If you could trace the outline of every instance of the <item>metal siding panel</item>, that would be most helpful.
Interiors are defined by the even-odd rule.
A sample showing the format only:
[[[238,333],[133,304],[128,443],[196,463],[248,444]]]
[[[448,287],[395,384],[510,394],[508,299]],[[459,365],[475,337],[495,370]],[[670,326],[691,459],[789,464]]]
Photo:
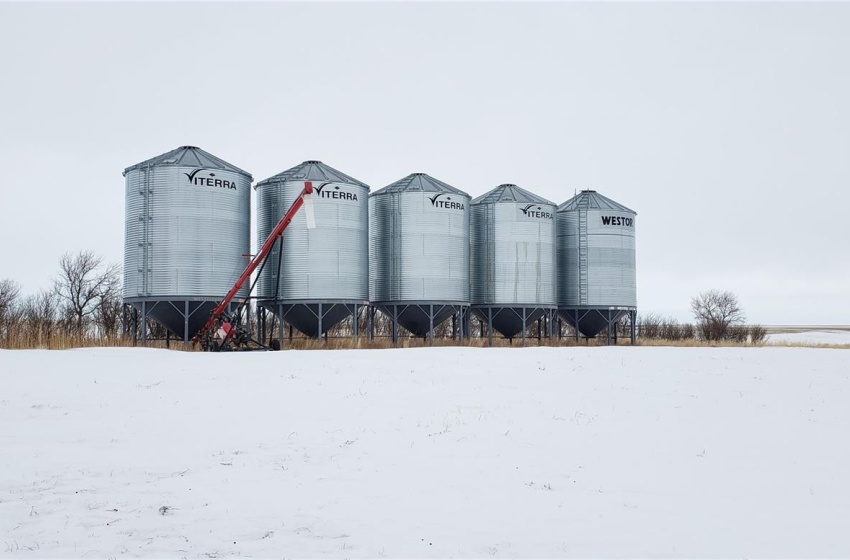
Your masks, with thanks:
[[[250,250],[250,181],[247,176],[225,170],[169,166],[135,168],[126,173],[126,213],[124,298],[146,297],[160,299],[191,298],[220,298],[230,289],[248,262],[246,255]],[[235,185],[235,189],[193,184],[189,175],[225,180]],[[237,296],[247,296],[247,285]]]
[[[556,219],[558,263],[557,267],[559,280],[557,285],[559,306],[572,306],[579,305],[580,298],[579,287],[579,219],[578,212],[558,212]]]
[[[369,248],[368,189],[365,185],[342,183],[326,183],[314,196],[314,213],[317,227],[311,230],[306,228],[306,216],[303,211],[297,213],[283,234],[283,253],[278,298],[280,302],[335,301],[343,300],[366,301],[369,296]],[[274,227],[304,188],[304,181],[290,181],[282,184],[275,182],[260,185],[258,189],[258,238],[264,242]],[[275,294],[275,280],[278,269],[277,248],[276,246],[260,278],[259,297],[271,299]],[[328,197],[333,192],[356,196],[356,200]]]
[[[472,260],[474,296],[472,303],[480,305],[529,306],[554,306],[556,302],[556,255],[554,205],[506,202],[484,202],[474,205],[473,214],[477,217],[474,225],[476,258]],[[529,209],[547,213],[549,217],[526,213]]]
[[[384,191],[371,195],[371,202],[374,227],[371,238],[373,281],[373,300],[379,302],[430,301],[455,302],[469,302],[469,262],[470,198],[464,195],[451,194],[455,201],[463,203],[464,209],[435,208],[427,193],[411,191]]]
[[[559,305],[563,307],[578,306],[606,307],[619,306],[636,307],[635,218],[635,214],[618,210],[576,208],[558,213],[559,295]],[[621,225],[603,223],[603,217],[621,218]],[[580,253],[583,240],[586,247],[586,262],[581,262]],[[579,227],[583,212],[586,217],[586,231],[582,232]],[[586,288],[582,286],[582,277],[587,279]]]
[[[587,211],[588,223],[588,272],[589,286],[587,300],[589,306],[636,306],[635,259],[635,215],[627,212],[604,209]],[[605,224],[603,218],[621,218],[621,225]]]

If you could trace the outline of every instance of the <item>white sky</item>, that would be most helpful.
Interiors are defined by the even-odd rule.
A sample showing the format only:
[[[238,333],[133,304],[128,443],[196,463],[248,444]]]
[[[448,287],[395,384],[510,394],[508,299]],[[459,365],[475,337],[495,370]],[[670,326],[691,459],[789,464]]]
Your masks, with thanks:
[[[377,189],[412,172],[424,171],[475,196],[510,181],[560,204],[582,188],[591,188],[637,211],[638,304],[640,312],[661,312],[688,321],[690,296],[710,287],[736,291],[751,321],[767,324],[850,324],[850,264],[846,218],[850,195],[850,4],[688,4],[0,4],[0,208],[0,276],[18,280],[28,294],[49,286],[60,254],[88,248],[119,264],[123,260],[124,168],[182,145],[196,145],[263,179],[307,159],[319,159]]]

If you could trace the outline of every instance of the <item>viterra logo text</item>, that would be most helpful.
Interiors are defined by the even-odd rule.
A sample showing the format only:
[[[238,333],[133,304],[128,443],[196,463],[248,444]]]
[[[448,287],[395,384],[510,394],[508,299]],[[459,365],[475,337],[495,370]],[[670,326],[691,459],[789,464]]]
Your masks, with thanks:
[[[190,183],[194,185],[201,186],[214,187],[237,190],[236,183],[225,179],[216,178],[215,173],[209,171],[209,175],[204,177],[198,176],[198,173],[206,170],[202,169],[196,169],[189,173],[184,173],[188,178]]]
[[[339,185],[334,185],[332,189],[325,188],[331,186],[331,183],[325,183],[314,189],[318,196],[321,198],[351,201],[357,201],[358,199],[357,193],[342,191]]]
[[[633,218],[622,217],[616,216],[601,216],[603,225],[612,225],[629,227],[633,227]]]
[[[520,210],[528,217],[531,218],[554,219],[552,213],[544,211],[541,206],[535,206],[534,204],[530,204]]]
[[[434,207],[439,208],[445,209],[462,210],[465,208],[463,202],[456,202],[452,200],[450,196],[446,196],[445,199],[440,200],[440,197],[445,195],[445,193],[440,193],[432,197],[428,197]]]

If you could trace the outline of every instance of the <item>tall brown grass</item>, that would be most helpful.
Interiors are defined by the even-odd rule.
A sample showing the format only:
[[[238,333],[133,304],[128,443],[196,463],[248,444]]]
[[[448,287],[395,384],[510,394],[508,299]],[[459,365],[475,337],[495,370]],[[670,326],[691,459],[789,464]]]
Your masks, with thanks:
[[[0,344],[0,349],[39,349],[62,350],[77,348],[108,347],[129,347],[140,346],[142,342],[120,337],[100,338],[91,336],[81,337],[58,333],[47,340],[12,337]],[[705,341],[697,339],[651,339],[639,338],[634,346],[655,347],[721,347],[726,348],[781,347],[850,349],[850,344],[832,344],[768,342],[751,343],[746,341]],[[365,337],[333,337],[321,340],[298,336],[283,339],[283,350],[388,349],[394,348],[390,338],[382,337],[369,340]],[[513,342],[500,337],[494,337],[492,347],[505,348],[536,347],[598,347],[607,346],[605,337],[576,340],[572,337],[546,339],[527,338],[524,345],[518,337]],[[400,337],[396,348],[459,347],[485,348],[489,346],[487,339],[478,337],[461,340],[446,338],[435,338],[431,344],[421,338]],[[200,351],[199,347],[176,340],[167,341],[158,339],[148,341],[146,346],[152,348],[168,348],[181,351]],[[631,346],[628,337],[617,340],[616,346]]]

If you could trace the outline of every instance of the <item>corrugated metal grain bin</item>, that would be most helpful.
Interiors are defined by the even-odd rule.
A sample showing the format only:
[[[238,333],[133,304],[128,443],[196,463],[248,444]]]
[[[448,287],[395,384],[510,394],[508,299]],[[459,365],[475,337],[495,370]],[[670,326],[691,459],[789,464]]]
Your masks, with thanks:
[[[591,190],[585,190],[557,208],[558,296],[559,315],[574,325],[578,323],[578,329],[586,336],[594,336],[606,326],[606,321],[614,321],[636,307],[635,224],[636,212]]]
[[[319,161],[307,161],[301,164],[260,182],[255,186],[258,196],[258,245],[262,244],[302,190],[306,181],[312,182],[314,189],[314,211],[317,228],[307,229],[305,212],[299,212],[283,234],[282,264],[278,267],[278,250],[274,248],[263,270],[258,285],[258,294],[262,305],[274,311],[282,319],[310,336],[319,336],[355,311],[354,305],[368,304],[369,276],[368,260],[369,186]]]
[[[250,174],[196,147],[184,146],[125,169],[125,204],[124,301],[141,309],[143,303],[151,316],[179,336],[193,336],[208,318],[213,307],[226,294],[245,267],[250,249]],[[237,297],[247,296],[247,287]]]
[[[414,173],[370,195],[370,300],[384,312],[391,315],[391,307],[402,306],[397,322],[417,336],[423,336],[451,315],[457,312],[457,306],[469,306],[469,246],[470,196],[464,192],[423,173]]]
[[[512,337],[556,307],[556,249],[555,204],[513,184],[503,184],[471,202],[471,304],[475,314],[505,336]]]

